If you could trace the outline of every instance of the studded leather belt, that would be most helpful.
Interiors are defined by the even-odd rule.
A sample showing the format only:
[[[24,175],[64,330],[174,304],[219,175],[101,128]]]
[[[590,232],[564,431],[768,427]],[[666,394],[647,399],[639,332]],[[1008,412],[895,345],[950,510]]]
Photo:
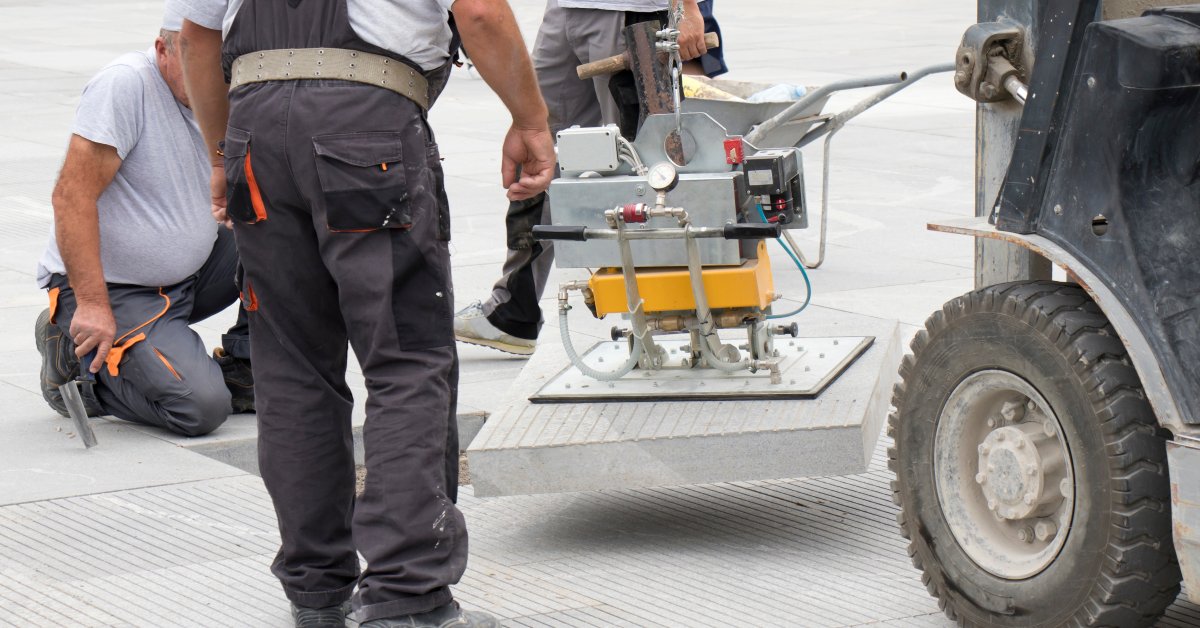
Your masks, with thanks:
[[[244,85],[256,82],[313,79],[344,80],[377,86],[397,93],[411,100],[427,111],[430,99],[428,82],[421,73],[403,62],[384,56],[360,51],[330,48],[311,48],[260,51],[239,56],[232,65],[230,91]]]

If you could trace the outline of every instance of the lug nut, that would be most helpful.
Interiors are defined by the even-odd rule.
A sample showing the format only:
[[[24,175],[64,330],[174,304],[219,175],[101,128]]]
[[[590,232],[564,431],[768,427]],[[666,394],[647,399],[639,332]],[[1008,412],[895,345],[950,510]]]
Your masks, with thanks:
[[[1000,411],[1001,415],[1008,421],[1013,423],[1021,421],[1024,417],[1025,413],[1025,408],[1019,403],[1010,401],[1004,403]]]
[[[1047,520],[1041,520],[1035,524],[1035,532],[1037,540],[1044,542],[1054,537],[1057,532],[1057,526],[1053,521]]]
[[[975,477],[976,484],[985,484],[987,479],[986,475],[982,473],[978,473]]]

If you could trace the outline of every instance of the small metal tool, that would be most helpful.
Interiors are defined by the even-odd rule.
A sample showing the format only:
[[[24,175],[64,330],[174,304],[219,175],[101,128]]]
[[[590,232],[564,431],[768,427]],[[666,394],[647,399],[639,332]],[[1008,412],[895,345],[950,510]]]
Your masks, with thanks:
[[[97,354],[93,349],[80,363],[80,373],[78,377],[63,384],[59,387],[70,416],[85,447],[89,449],[97,444],[96,436],[89,422],[83,398],[84,394],[90,397],[94,396],[95,375],[89,369]]]

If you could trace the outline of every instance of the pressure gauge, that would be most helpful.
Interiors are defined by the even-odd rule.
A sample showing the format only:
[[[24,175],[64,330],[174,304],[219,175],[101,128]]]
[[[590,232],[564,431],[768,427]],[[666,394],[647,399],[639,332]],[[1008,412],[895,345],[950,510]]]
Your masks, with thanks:
[[[647,177],[649,185],[658,192],[667,192],[674,188],[680,179],[677,170],[671,163],[665,162],[661,162],[650,168]]]

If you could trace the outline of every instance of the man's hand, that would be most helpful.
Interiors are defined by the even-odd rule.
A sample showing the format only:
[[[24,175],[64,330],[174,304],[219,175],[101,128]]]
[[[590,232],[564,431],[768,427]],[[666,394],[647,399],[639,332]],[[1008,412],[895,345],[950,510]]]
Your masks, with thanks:
[[[683,2],[684,6],[683,16],[677,27],[680,32],[678,42],[680,49],[680,56],[682,60],[686,61],[698,58],[707,52],[707,47],[704,41],[704,21],[696,0],[676,0],[676,2]]]
[[[510,201],[516,201],[528,199],[546,190],[554,174],[555,156],[553,141],[547,126],[543,124],[540,128],[525,129],[514,126],[509,129],[502,148],[502,165],[503,185],[508,189],[507,196]]]
[[[213,165],[210,180],[211,212],[216,221],[227,228],[232,229],[232,221],[228,218],[226,189],[227,183],[224,164],[218,163]]]
[[[81,369],[86,368],[93,374],[98,373],[104,364],[107,356],[113,345],[116,334],[116,323],[109,303],[106,299],[102,302],[77,301],[77,307],[71,323],[69,333],[76,346],[75,353],[81,360],[94,349],[97,351],[96,357],[90,365],[81,365]]]
[[[477,70],[492,89],[496,92],[512,115],[513,123],[502,146],[502,178],[509,200],[527,199],[546,189],[553,175],[555,159],[553,141],[547,125],[548,115],[525,44],[508,3],[494,0],[455,0],[452,10],[466,49],[470,50]]]

